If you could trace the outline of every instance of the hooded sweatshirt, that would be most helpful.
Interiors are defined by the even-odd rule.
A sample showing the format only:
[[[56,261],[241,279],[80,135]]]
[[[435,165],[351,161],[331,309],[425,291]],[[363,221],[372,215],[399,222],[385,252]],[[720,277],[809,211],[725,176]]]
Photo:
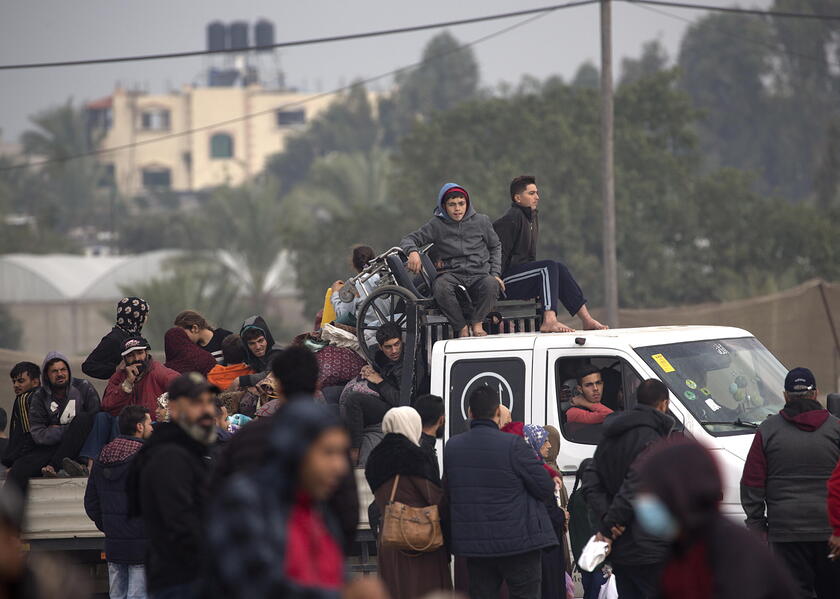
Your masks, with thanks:
[[[444,269],[465,276],[491,275],[497,277],[501,275],[501,258],[502,246],[488,216],[476,212],[465,189],[454,183],[447,183],[440,189],[433,217],[418,230],[408,235],[400,242],[400,246],[407,255],[423,246],[433,242],[437,257],[444,262]],[[447,214],[443,201],[446,194],[455,189],[462,191],[467,199],[467,212],[460,222],[453,221]]]
[[[248,375],[239,377],[240,385],[241,388],[253,386],[270,374],[271,364],[275,355],[284,349],[275,343],[274,337],[262,316],[258,315],[254,315],[245,320],[240,330],[240,335],[242,337],[242,343],[246,358],[245,361],[255,374]],[[253,354],[244,338],[244,333],[252,328],[262,332],[267,341],[267,350],[264,356],[260,357]]]
[[[584,484],[583,491],[586,501],[595,514],[599,531],[605,536],[612,537],[611,528],[616,525],[627,526],[626,530],[613,544],[611,559],[614,563],[624,565],[647,565],[660,563],[664,560],[667,550],[665,543],[644,533],[635,526],[632,503],[639,485],[634,463],[650,446],[669,435],[674,425],[673,417],[652,407],[641,404],[626,412],[612,414],[606,420],[603,427],[603,437],[594,454],[594,470],[596,475],[592,480],[593,484]]]
[[[42,365],[42,386],[31,396],[29,419],[31,436],[36,444],[49,446],[58,444],[61,440],[65,430],[76,414],[81,412],[93,414],[100,410],[100,399],[96,390],[87,380],[73,378],[68,359],[60,352],[53,351],[48,353]],[[65,396],[61,398],[56,396],[47,374],[47,364],[55,359],[61,360],[67,365],[69,382]],[[52,425],[61,425],[52,429]]]
[[[826,506],[828,481],[840,457],[840,420],[833,416],[816,401],[808,398],[789,401],[779,414],[768,417],[757,430],[745,463],[741,483],[741,502],[747,516],[746,523],[748,527],[768,533],[771,542],[794,542],[825,541],[831,534]]]
[[[210,370],[216,365],[216,361],[212,354],[206,351],[190,340],[185,329],[176,326],[169,329],[166,333],[164,339],[164,345],[166,361],[164,366],[179,373],[197,372],[206,377]]]

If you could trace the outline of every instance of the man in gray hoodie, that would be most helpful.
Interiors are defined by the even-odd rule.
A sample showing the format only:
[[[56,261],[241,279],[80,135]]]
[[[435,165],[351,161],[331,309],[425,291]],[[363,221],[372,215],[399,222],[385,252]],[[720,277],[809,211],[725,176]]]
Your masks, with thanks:
[[[94,387],[86,380],[72,377],[68,359],[61,353],[53,351],[47,354],[42,369],[42,385],[30,398],[29,413],[30,431],[34,445],[28,452],[18,458],[7,476],[25,495],[29,479],[38,475],[55,476],[62,470],[65,459],[76,460],[92,427],[94,416],[100,409],[100,398]]]
[[[483,336],[487,334],[483,327],[483,321],[497,300],[500,288],[504,292],[504,285],[501,279],[501,244],[488,216],[475,212],[466,189],[454,183],[446,183],[440,190],[433,218],[416,231],[407,235],[399,244],[408,257],[407,269],[418,274],[421,269],[419,248],[430,243],[434,243],[435,253],[442,266],[442,271],[433,283],[433,293],[438,306],[449,321],[457,336]],[[472,303],[472,309],[468,324],[455,291],[459,285],[466,289]]]

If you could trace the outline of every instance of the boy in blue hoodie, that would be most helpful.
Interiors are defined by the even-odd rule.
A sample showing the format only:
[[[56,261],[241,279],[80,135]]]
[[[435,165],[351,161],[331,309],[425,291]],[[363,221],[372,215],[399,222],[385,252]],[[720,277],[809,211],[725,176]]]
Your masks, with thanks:
[[[430,243],[434,244],[437,257],[443,264],[442,271],[433,283],[433,295],[440,309],[447,318],[458,336],[486,336],[483,321],[494,305],[504,285],[501,279],[501,243],[488,216],[476,212],[472,206],[467,191],[461,186],[454,183],[447,183],[441,187],[433,217],[418,230],[408,235],[399,244],[408,257],[407,269],[418,274],[421,269],[419,248]],[[456,294],[458,284],[466,289],[472,301],[473,308],[469,324],[466,320]]]

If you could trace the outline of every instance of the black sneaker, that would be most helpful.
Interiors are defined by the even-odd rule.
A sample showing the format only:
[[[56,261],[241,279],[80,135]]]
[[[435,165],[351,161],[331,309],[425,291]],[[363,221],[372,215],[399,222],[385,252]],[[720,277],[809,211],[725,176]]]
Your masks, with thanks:
[[[88,467],[77,462],[69,458],[65,457],[62,462],[63,470],[71,477],[89,477],[89,471]]]

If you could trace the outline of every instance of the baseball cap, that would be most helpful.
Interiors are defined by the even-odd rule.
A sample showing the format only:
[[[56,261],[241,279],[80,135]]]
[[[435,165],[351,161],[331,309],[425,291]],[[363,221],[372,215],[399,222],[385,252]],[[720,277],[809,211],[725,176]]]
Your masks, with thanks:
[[[196,372],[189,372],[181,375],[173,380],[170,384],[168,390],[168,396],[170,401],[176,400],[181,397],[197,398],[202,392],[209,391],[216,393],[220,393],[220,388],[207,382],[207,380],[200,374]]]
[[[784,387],[785,391],[793,393],[815,390],[816,386],[815,378],[811,370],[803,367],[797,367],[789,371],[785,379]]]
[[[149,343],[144,338],[137,336],[133,337],[130,337],[123,342],[121,348],[121,356],[124,357],[135,351],[144,350],[150,350]]]

